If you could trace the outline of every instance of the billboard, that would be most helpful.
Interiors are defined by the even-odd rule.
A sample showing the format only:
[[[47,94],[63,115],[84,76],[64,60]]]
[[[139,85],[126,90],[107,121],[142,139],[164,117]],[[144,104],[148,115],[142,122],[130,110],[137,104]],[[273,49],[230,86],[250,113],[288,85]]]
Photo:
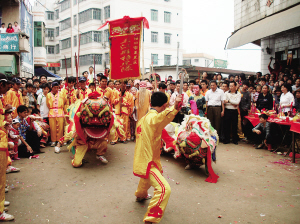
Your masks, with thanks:
[[[22,31],[28,35],[29,35],[29,53],[21,53],[21,71],[33,74],[34,69],[33,46],[34,48],[33,43],[34,38],[33,33],[33,16],[28,10],[29,8],[25,6],[24,2],[22,1],[19,3],[21,4],[20,11],[21,9],[20,16],[20,27]]]
[[[19,36],[18,34],[2,33],[4,34],[0,34],[0,52],[19,52]]]
[[[218,59],[214,59],[214,67],[219,68],[227,68],[228,62],[225,60]]]

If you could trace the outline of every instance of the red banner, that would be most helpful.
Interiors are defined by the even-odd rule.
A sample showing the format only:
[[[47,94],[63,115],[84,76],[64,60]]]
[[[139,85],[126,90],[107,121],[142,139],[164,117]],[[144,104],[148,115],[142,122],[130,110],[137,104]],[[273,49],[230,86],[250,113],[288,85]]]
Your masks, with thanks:
[[[47,63],[47,66],[45,67],[60,67],[60,63]]]
[[[148,22],[145,17],[133,18],[126,16],[121,19],[112,21],[108,21],[99,28],[100,29],[109,23],[110,41],[110,79],[117,80],[133,78],[140,78],[141,75],[140,70],[140,44],[142,40],[142,36],[143,22],[145,28],[149,28]]]

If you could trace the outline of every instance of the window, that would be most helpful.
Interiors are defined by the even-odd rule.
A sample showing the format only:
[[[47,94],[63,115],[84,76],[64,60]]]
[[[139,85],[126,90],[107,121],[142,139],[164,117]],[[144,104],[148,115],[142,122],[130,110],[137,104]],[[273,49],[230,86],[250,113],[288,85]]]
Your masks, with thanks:
[[[106,65],[110,64],[110,58],[109,53],[105,53],[105,61]]]
[[[56,20],[59,19],[59,9],[56,9],[55,12],[55,18]]]
[[[194,59],[194,62],[199,62],[199,59]]]
[[[60,22],[61,31],[65,30],[71,27],[71,18],[68,18]]]
[[[76,35],[73,37],[74,47],[77,46],[77,35]]]
[[[65,59],[62,59],[61,62],[61,68],[64,69],[65,69],[66,66],[65,66],[67,63],[67,68],[71,68],[71,58],[67,58],[65,62]]]
[[[71,38],[68,38],[60,41],[61,43],[61,50],[63,50],[71,47]]]
[[[110,18],[110,6],[106,6],[105,8],[104,6],[104,19],[106,19]]]
[[[49,20],[54,20],[54,12],[47,11],[46,14],[46,19]]]
[[[95,64],[102,64],[102,54],[89,54],[87,55],[81,55],[79,61],[80,66],[82,66],[89,65],[89,66],[94,64],[94,55],[95,57]]]
[[[44,23],[42,22],[34,22],[34,47],[44,47],[45,45],[45,40],[44,29],[45,31]]]
[[[165,33],[164,36],[164,43],[167,44],[171,44],[171,34],[167,33]]]
[[[158,43],[158,32],[151,32],[151,42],[154,43]]]
[[[183,65],[188,66],[192,65],[191,64],[191,59],[186,59],[188,60],[183,60]]]
[[[47,52],[47,54],[55,54],[54,49],[55,51],[55,46],[46,46]]]
[[[77,15],[74,15],[73,17],[73,21],[74,25],[77,25]]]
[[[93,31],[94,37],[94,42],[98,42],[98,43],[102,42],[102,31]]]
[[[164,65],[169,66],[171,65],[171,55],[164,55]]]
[[[89,9],[79,13],[79,24],[84,23],[88,21],[93,19],[97,20],[101,20],[101,9],[91,8],[93,9]]]
[[[158,65],[158,54],[151,54],[151,60],[153,63],[153,65]]]
[[[77,4],[77,0],[73,0],[73,5],[76,5]]]
[[[151,20],[154,21],[158,21],[158,10],[155,10],[151,9]]]
[[[63,0],[65,1],[61,2],[61,12],[62,12],[70,8],[70,0]]]
[[[49,39],[54,38],[54,29],[46,29],[46,37],[51,38]]]
[[[109,32],[110,31],[106,30],[104,32],[104,42],[109,42]]]
[[[166,12],[165,10],[164,15],[164,22],[167,23],[171,23],[171,13],[170,12]]]
[[[59,54],[60,52],[60,47],[58,43],[55,47],[56,49],[56,54]]]
[[[56,36],[56,37],[59,36],[59,27],[57,27],[55,28]]]

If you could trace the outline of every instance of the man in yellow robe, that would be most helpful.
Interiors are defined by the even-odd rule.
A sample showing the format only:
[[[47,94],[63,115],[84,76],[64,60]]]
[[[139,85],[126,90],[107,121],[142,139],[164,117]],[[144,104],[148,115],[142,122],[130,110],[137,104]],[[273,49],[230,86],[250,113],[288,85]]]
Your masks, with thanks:
[[[3,105],[3,101],[1,98],[0,107],[1,116],[0,119],[1,119],[0,123],[0,220],[3,221],[7,221],[12,220],[15,218],[13,216],[6,213],[5,214],[4,207],[6,205],[10,203],[5,201],[5,197],[6,175],[7,162],[8,154],[8,144],[7,131],[5,128],[4,116],[2,116],[5,112],[5,105]],[[0,95],[4,94],[8,91],[9,87],[6,76],[4,74],[0,73]]]
[[[81,100],[79,101],[81,101],[89,96],[87,95],[90,94],[92,91],[90,89],[86,88],[86,81],[87,81],[85,77],[83,76],[79,78],[79,89],[77,91],[77,98]]]
[[[100,78],[100,87],[97,87],[97,91],[100,95],[100,97],[106,97],[106,98],[110,104],[112,104],[112,100],[114,97],[113,90],[109,87],[107,85],[107,77],[103,75],[101,75]]]
[[[136,201],[140,202],[151,198],[148,194],[148,190],[151,186],[155,188],[154,195],[149,205],[143,221],[146,223],[157,223],[161,221],[163,215],[169,199],[171,191],[171,189],[168,183],[162,175],[162,166],[160,160],[160,153],[162,132],[165,126],[173,120],[180,109],[179,104],[182,100],[182,95],[177,95],[174,106],[168,109],[167,96],[161,92],[156,92],[152,94],[151,103],[151,108],[147,114],[138,121],[136,135],[136,143],[134,157],[133,171],[134,175],[140,177],[140,181],[137,189],[135,193]]]
[[[64,106],[66,105],[66,101],[68,100],[65,96],[65,95],[58,91],[59,89],[59,84],[55,82],[53,83],[52,84],[52,91],[46,95],[46,103],[49,109],[49,116],[48,114],[50,127],[51,141],[52,141],[51,145],[53,148],[62,136],[63,138],[64,130]]]
[[[121,84],[121,86],[120,91],[117,91],[115,97],[114,102],[115,110],[115,114],[119,120],[120,119],[121,119],[124,127],[124,132],[127,134],[124,136],[119,136],[116,132],[115,138],[111,143],[112,145],[116,144],[116,143],[119,137],[122,143],[126,143],[127,135],[128,132],[130,132],[129,125],[129,109],[131,106],[131,101],[130,94],[127,90],[126,92],[126,87],[127,81],[123,81]]]
[[[23,101],[22,94],[19,90],[20,89],[21,81],[17,78],[13,78],[12,80],[13,84],[12,88],[7,92],[4,98],[4,100],[6,104],[10,104],[11,106],[16,108],[12,113],[12,115],[13,119],[17,117],[18,116],[17,111],[16,109],[21,105],[23,105]]]
[[[151,92],[145,88],[147,88],[147,82],[143,81],[141,81],[139,90],[137,94],[137,98],[136,102],[137,102],[136,108],[137,108],[138,121],[147,113],[150,107]]]
[[[76,81],[75,77],[69,77],[69,78],[65,80],[69,82],[65,84],[67,85],[62,89],[60,93],[63,97],[67,99],[65,102],[64,109],[64,111],[66,114],[68,106],[75,103],[77,99],[77,93],[75,89],[74,90],[74,86],[76,82]]]

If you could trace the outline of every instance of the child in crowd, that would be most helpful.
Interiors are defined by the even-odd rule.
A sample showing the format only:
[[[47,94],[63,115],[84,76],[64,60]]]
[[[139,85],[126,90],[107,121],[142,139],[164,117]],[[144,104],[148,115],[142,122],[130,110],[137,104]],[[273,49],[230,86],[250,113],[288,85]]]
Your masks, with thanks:
[[[96,89],[95,83],[90,83],[89,85],[89,89],[92,91],[90,92],[94,92]]]
[[[270,124],[268,121],[267,123],[268,117],[266,114],[261,114],[259,117],[260,122],[257,126],[252,129],[252,132],[256,134],[255,139],[257,139],[257,141],[261,143],[255,148],[257,149],[261,149],[265,147],[267,147],[270,152],[272,149],[271,142],[272,136],[271,138]]]
[[[23,105],[26,105],[24,106],[29,107],[29,98],[27,94],[28,92],[26,88],[21,88],[23,103]]]
[[[254,103],[256,103],[257,100],[259,95],[260,94],[262,89],[261,85],[258,84],[256,87],[256,92],[254,89],[251,95],[251,97]]]
[[[19,129],[20,123],[18,119],[13,119],[12,122],[12,126],[8,133],[9,135],[8,139],[10,144],[11,143],[12,143],[13,149],[13,159],[16,160],[20,160],[20,158],[18,156],[18,146],[21,145],[22,141],[21,142],[21,137],[20,137],[18,129]]]

